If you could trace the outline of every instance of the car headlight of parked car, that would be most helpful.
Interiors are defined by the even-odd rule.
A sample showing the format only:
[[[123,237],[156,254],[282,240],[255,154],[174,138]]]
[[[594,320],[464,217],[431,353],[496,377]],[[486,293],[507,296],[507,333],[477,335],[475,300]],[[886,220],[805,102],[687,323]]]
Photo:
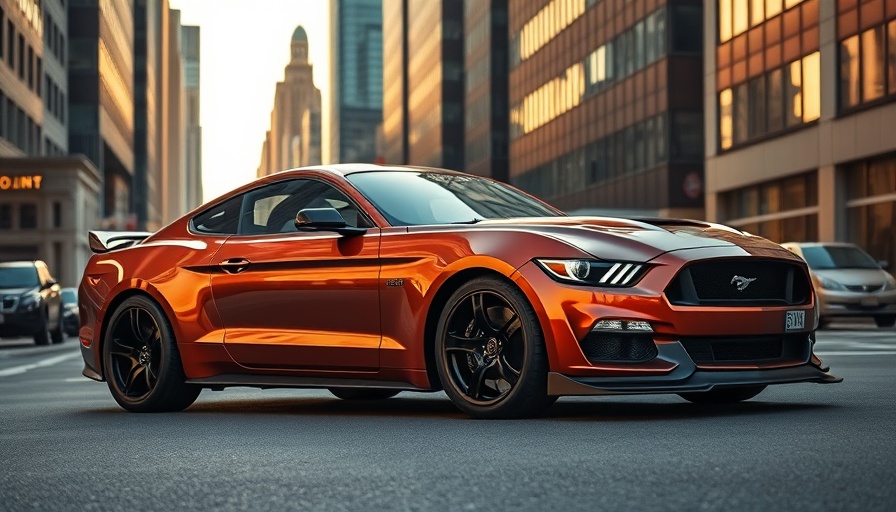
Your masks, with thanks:
[[[37,292],[29,292],[22,295],[20,301],[19,308],[24,310],[28,312],[32,311],[37,308],[40,304],[41,299],[41,295]]]
[[[887,280],[884,286],[884,291],[892,290],[896,289],[896,279],[895,277],[891,275],[887,275]]]
[[[583,259],[535,259],[536,263],[553,279],[564,283],[580,285],[607,287],[629,287],[635,285],[646,272],[647,265],[630,262],[613,262]]]
[[[846,291],[848,289],[844,285],[830,278],[820,277],[819,279],[821,287],[830,290],[842,291]]]

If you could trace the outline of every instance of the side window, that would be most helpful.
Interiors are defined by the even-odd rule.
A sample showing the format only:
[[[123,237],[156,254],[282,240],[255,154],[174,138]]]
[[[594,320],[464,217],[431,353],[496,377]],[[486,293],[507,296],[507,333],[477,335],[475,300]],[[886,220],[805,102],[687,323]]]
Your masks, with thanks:
[[[319,181],[307,179],[300,179],[274,183],[245,194],[242,203],[238,234],[268,234],[297,232],[294,221],[298,212],[306,208],[334,208],[342,214],[349,226],[372,227],[372,223],[365,217],[348,197],[333,186]]]
[[[236,234],[239,222],[239,218],[240,208],[243,196],[237,196],[217,205],[193,218],[192,222],[192,226],[195,230],[203,233],[227,235]]]

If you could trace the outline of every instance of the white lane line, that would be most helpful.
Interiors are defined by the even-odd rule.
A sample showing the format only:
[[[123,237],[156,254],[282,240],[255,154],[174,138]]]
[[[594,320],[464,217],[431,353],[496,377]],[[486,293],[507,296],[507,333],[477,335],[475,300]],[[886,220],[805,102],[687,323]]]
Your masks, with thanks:
[[[86,377],[75,377],[73,378],[68,378],[64,379],[64,382],[71,383],[90,383],[97,382],[93,380]]]
[[[896,355],[896,351],[816,351],[815,353],[820,357],[845,355],[846,356],[869,356],[892,355]]]
[[[0,371],[0,377],[22,374],[30,370],[42,367],[46,367],[55,365],[61,362],[81,356],[79,353],[71,353],[57,356],[42,360],[35,363],[8,368]]]

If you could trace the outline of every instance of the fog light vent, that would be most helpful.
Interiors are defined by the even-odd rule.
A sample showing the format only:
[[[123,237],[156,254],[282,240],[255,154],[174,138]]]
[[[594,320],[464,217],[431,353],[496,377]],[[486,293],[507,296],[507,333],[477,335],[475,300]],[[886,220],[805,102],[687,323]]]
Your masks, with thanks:
[[[591,362],[641,362],[653,359],[657,356],[657,349],[651,335],[641,332],[633,332],[617,331],[603,332],[599,330],[593,330],[581,340],[580,345],[584,355]]]

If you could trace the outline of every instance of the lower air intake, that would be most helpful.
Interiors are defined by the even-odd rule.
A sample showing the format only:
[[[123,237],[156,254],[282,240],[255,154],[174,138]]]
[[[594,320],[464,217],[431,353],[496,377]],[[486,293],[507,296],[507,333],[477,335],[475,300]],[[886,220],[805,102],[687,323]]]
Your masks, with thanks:
[[[591,331],[580,343],[583,353],[590,362],[640,362],[650,360],[656,357],[657,349],[650,334],[642,333],[603,332]]]

